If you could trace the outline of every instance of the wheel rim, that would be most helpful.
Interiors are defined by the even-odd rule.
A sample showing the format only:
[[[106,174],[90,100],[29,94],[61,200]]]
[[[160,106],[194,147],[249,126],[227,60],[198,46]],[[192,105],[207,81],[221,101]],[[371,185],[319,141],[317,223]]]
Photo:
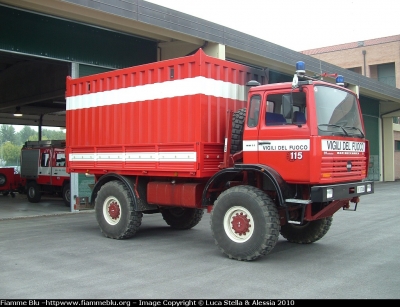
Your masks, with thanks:
[[[30,187],[28,191],[28,194],[30,198],[34,198],[35,196],[35,189],[32,187]]]
[[[225,213],[224,220],[224,228],[225,232],[229,238],[233,241],[237,243],[243,243],[250,239],[254,231],[254,220],[251,214],[248,210],[240,206],[236,206],[231,208]]]
[[[104,202],[103,209],[103,215],[107,223],[111,225],[115,225],[120,221],[121,215],[121,207],[119,202],[116,198],[111,196],[107,198]]]

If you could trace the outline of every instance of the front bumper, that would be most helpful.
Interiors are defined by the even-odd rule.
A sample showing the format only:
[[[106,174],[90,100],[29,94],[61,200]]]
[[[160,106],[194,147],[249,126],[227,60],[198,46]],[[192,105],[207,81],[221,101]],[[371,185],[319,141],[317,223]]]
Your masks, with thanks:
[[[311,202],[327,202],[335,200],[349,199],[360,196],[374,193],[374,181],[363,181],[361,182],[347,183],[334,185],[314,186],[311,189]]]

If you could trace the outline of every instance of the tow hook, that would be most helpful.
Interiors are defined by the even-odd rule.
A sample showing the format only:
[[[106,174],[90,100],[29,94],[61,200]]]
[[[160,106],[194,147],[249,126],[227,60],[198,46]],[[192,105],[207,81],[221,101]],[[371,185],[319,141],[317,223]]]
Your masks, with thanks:
[[[358,204],[360,200],[359,197],[354,197],[343,206],[343,210],[345,210],[356,211],[357,207]],[[351,209],[350,202],[355,204],[354,207],[354,209]]]

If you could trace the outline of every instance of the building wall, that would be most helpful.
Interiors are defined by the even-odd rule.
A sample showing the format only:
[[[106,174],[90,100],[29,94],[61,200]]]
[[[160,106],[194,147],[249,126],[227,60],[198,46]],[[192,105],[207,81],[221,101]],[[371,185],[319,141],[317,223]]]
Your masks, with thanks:
[[[369,141],[370,156],[370,160],[368,172],[368,180],[379,181],[383,178],[382,177],[381,152],[380,132],[379,107],[379,101],[362,95],[359,98],[362,112],[365,129],[365,133],[366,137]]]
[[[400,151],[398,151],[395,149],[394,153],[394,157],[395,175],[395,180],[399,180],[400,178]],[[394,132],[393,130],[394,136],[394,140],[400,142],[400,124],[393,124],[394,128]]]
[[[371,78],[377,79],[378,77],[376,65],[390,63],[395,63],[396,88],[400,88],[400,41],[395,41],[393,42],[385,43],[368,46],[362,46],[354,48],[342,50],[313,54],[311,55],[314,57],[327,62],[346,69],[355,68],[354,71]],[[363,51],[365,51],[365,66],[364,63],[364,56]]]

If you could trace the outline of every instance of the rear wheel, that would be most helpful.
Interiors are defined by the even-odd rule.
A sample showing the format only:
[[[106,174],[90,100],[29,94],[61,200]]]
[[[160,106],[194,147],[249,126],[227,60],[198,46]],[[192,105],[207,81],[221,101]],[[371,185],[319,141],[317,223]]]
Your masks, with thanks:
[[[41,192],[39,186],[35,181],[32,181],[28,183],[27,188],[27,193],[28,201],[32,203],[36,203],[40,201],[41,197]]]
[[[67,183],[63,186],[62,197],[66,206],[69,207],[71,206],[71,194],[70,185],[71,184]]]
[[[322,219],[306,222],[302,225],[289,224],[289,223],[281,227],[281,231],[280,232],[282,236],[290,242],[294,243],[303,244],[309,244],[317,241],[323,237],[327,233],[330,228],[332,221],[333,217],[327,217]]]
[[[192,228],[197,225],[200,221],[204,213],[204,209],[186,208],[177,207],[173,208],[161,209],[161,213],[167,224],[173,228],[176,229],[184,230]]]
[[[95,205],[96,219],[103,234],[107,237],[115,239],[125,239],[133,236],[141,225],[142,213],[134,210],[134,199],[126,186],[122,183],[118,181],[111,181],[104,184],[99,191],[95,200]]]
[[[277,209],[270,197],[257,188],[250,186],[237,186],[224,191],[218,198],[214,205],[211,215],[211,228],[215,243],[224,254],[233,259],[250,261],[267,254],[273,249],[277,242],[279,237],[279,226],[280,228],[279,215]]]

